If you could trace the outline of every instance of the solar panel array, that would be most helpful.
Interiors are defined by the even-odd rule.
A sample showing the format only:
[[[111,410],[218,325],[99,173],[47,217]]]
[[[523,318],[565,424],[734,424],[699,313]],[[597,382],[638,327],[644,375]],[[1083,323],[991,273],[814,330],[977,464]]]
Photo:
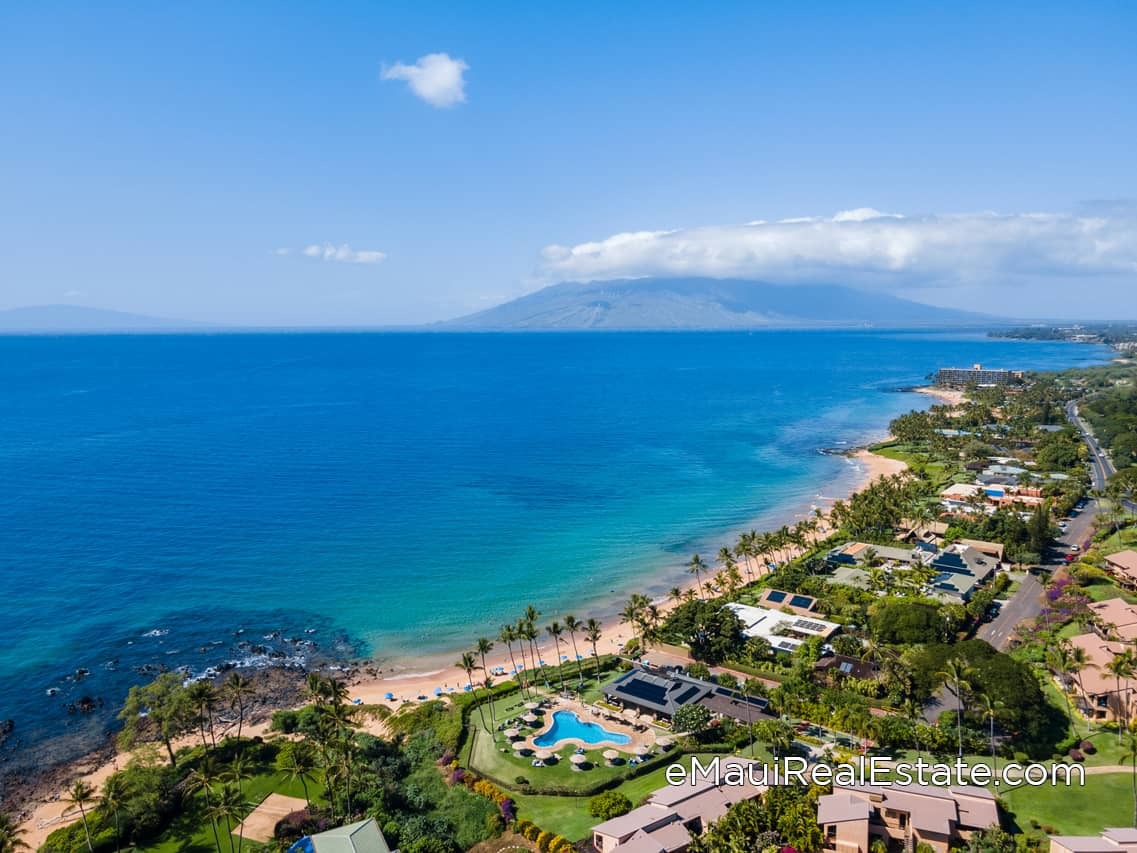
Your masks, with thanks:
[[[814,599],[808,596],[794,595],[790,600],[790,605],[797,608],[808,609],[812,607],[814,603]]]
[[[770,590],[766,596],[766,600],[775,603],[779,603],[785,600],[787,593],[779,590]]]
[[[796,629],[809,632],[820,632],[825,630],[827,626],[823,623],[805,619],[799,619],[794,621],[793,626]]]

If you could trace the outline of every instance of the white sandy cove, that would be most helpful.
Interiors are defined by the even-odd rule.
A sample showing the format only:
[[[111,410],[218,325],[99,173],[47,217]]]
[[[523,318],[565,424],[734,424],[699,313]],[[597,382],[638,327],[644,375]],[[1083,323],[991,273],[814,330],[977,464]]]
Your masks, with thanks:
[[[419,696],[434,697],[435,688],[443,687],[445,696],[451,686],[459,693],[465,683],[465,673],[451,664],[441,668],[424,666],[425,671],[402,675],[391,675],[354,682],[351,686],[351,700],[396,708],[405,701],[415,702]],[[30,815],[21,816],[25,842],[33,849],[40,847],[52,831],[78,818],[78,811],[64,802],[61,790],[54,798],[36,805]],[[898,473],[907,467],[903,462],[883,457],[862,449],[851,455],[864,471],[864,479],[855,492],[880,478]],[[121,753],[114,759],[92,769],[90,761],[76,761],[74,778],[82,778],[98,790],[112,772],[125,765],[131,756]],[[603,636],[598,645],[600,654],[616,653],[632,636],[631,627],[610,619],[603,623]],[[541,637],[541,658],[554,665],[563,653],[568,656],[567,670],[575,669],[571,641],[562,637],[560,652],[554,652],[547,637]],[[486,660],[490,670],[500,667],[507,673],[512,670],[512,663],[507,652],[497,644]],[[917,389],[936,397],[949,405],[958,405],[963,395],[938,389]],[[586,668],[592,660],[591,648],[578,634],[577,647]],[[249,736],[264,735],[268,730],[268,720],[257,724],[247,724],[244,730]],[[177,742],[178,746],[192,745],[198,739],[191,735]],[[664,614],[674,606],[672,601],[656,602]],[[827,532],[827,517],[822,516],[820,534]],[[386,700],[386,693],[394,694],[395,700]],[[685,586],[694,587],[693,579]],[[515,650],[518,665],[521,659]]]

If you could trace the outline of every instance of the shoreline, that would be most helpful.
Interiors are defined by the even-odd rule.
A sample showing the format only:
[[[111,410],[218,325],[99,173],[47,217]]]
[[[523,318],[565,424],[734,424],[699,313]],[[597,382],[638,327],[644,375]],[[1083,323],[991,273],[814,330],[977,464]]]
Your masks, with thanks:
[[[462,649],[420,655],[406,660],[359,661],[337,667],[350,687],[350,701],[395,708],[419,702],[419,697],[435,698],[435,690],[441,688],[439,699],[450,693],[463,692],[464,678],[452,662]],[[67,784],[80,777],[98,789],[106,778],[129,761],[132,754],[117,749],[112,741],[73,762],[46,769],[41,778],[29,784],[27,793],[6,792],[4,800],[18,804],[17,818],[30,849],[37,849],[54,830],[78,818],[60,797]],[[836,500],[844,500],[879,479],[907,470],[906,463],[871,453],[870,446],[890,438],[886,437],[835,453],[850,461],[857,469],[851,481],[842,476],[821,487],[822,493],[835,484],[834,495],[816,498],[830,505]],[[604,613],[598,617],[604,633],[596,648],[600,654],[618,653],[633,634],[629,626],[620,623],[617,616],[622,598],[613,599],[611,593],[599,597]],[[486,657],[487,670],[508,673],[495,679],[497,683],[508,680],[512,662],[494,635],[495,650]],[[261,719],[245,726],[245,733],[253,737],[266,735],[273,710],[295,707],[295,701],[264,705]],[[567,663],[573,663],[571,640],[563,638],[555,658],[546,637],[542,637],[538,648],[541,659],[554,666],[560,655],[568,655]],[[787,505],[772,513],[782,519],[800,518],[810,513],[812,506]],[[907,389],[931,396],[945,404],[956,405],[958,400],[942,389]],[[586,667],[592,656],[590,645],[578,636],[577,648]],[[664,615],[675,605],[665,596],[652,598]],[[821,514],[819,536],[828,535],[828,508]],[[683,592],[696,586],[695,579],[686,579],[676,584]],[[183,746],[197,741],[196,735],[188,735],[178,743]],[[756,580],[764,574],[759,570],[753,573]]]

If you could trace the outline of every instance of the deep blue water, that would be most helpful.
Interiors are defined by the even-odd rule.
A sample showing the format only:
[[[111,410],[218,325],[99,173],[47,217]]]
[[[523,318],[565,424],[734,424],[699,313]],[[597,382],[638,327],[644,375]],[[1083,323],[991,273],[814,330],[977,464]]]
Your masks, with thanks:
[[[534,603],[546,614],[594,615],[609,592],[669,588],[692,550],[714,553],[728,532],[758,521],[780,522],[851,482],[850,464],[817,450],[880,436],[891,416],[929,401],[893,389],[920,382],[938,366],[972,362],[1042,370],[1101,360],[1102,348],[917,333],[771,332],[751,334],[547,334],[525,335],[323,334],[0,337],[0,718],[18,722],[9,750],[53,737],[49,755],[62,755],[105,730],[106,716],[69,716],[66,704],[84,694],[118,702],[144,662],[201,669],[225,660],[258,660],[258,655],[367,654],[383,660],[458,648]]]

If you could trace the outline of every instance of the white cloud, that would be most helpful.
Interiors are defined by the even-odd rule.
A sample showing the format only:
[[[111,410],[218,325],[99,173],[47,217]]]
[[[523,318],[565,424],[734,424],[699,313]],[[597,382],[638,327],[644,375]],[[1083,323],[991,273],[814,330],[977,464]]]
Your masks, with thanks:
[[[325,261],[359,264],[374,264],[385,260],[387,256],[384,252],[373,250],[353,250],[347,243],[337,246],[326,242],[322,244],[312,244],[297,250],[290,248],[278,248],[273,250],[273,255],[286,256],[296,253],[309,258]]]
[[[451,107],[466,100],[464,73],[469,67],[463,60],[451,57],[445,53],[433,53],[421,57],[413,64],[409,65],[399,62],[382,70],[382,80],[401,80],[406,82],[413,93],[419,98],[436,107],[443,108]]]
[[[972,282],[1024,281],[1041,276],[1132,275],[1137,273],[1137,213],[1124,207],[1106,214],[1096,212],[1079,215],[1050,213],[937,215],[910,217],[863,208],[840,212],[829,218],[815,217],[660,231],[627,232],[573,246],[549,245],[540,252],[540,274],[544,280],[599,280],[613,278],[696,276],[758,278],[783,283],[821,281],[880,287],[938,286]]]

